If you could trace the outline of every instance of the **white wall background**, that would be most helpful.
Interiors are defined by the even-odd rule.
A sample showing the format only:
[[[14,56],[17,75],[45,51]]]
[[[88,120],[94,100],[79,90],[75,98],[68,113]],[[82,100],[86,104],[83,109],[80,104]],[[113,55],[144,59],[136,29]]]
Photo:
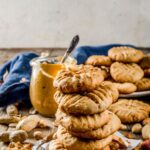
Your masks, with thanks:
[[[0,0],[0,47],[65,47],[69,45],[70,40],[75,34],[79,34],[81,39],[80,45],[96,45],[110,43],[127,43],[134,44],[140,46],[150,46],[150,0]]]

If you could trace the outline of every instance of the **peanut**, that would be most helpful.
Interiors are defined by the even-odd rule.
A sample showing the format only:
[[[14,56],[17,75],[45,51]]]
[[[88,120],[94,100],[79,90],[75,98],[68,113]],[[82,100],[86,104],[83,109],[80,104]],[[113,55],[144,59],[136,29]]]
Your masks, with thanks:
[[[0,133],[0,141],[7,142],[18,142],[16,141],[22,142],[27,139],[28,136],[26,132],[22,130],[18,130],[14,131],[5,131]]]
[[[7,105],[6,111],[8,115],[13,115],[11,116],[16,115],[18,114],[18,110],[16,106],[14,105],[9,105],[8,107]]]
[[[0,124],[0,132],[1,132],[5,131],[9,128],[5,125]]]
[[[132,130],[131,128],[132,133],[141,133],[142,129],[142,125],[139,123],[137,123],[133,125]]]
[[[26,132],[22,130],[18,130],[11,132],[11,134],[9,136],[9,140],[12,142],[19,142],[17,141],[22,142],[27,139],[28,136]]]
[[[16,127],[18,129],[24,130],[28,132],[29,132],[35,128],[36,128],[39,122],[40,118],[38,115],[33,115],[29,116],[25,118],[18,123]]]
[[[21,119],[19,117],[6,115],[2,115],[1,117],[0,115],[0,124],[5,124],[16,123]]]
[[[142,129],[142,135],[143,139],[150,139],[150,124],[146,124]]]
[[[38,131],[35,131],[33,134],[35,139],[38,140],[42,139],[43,137],[42,132]]]
[[[1,132],[0,135],[0,141],[7,142],[9,142],[9,138],[10,132],[8,131],[3,131],[5,132]]]

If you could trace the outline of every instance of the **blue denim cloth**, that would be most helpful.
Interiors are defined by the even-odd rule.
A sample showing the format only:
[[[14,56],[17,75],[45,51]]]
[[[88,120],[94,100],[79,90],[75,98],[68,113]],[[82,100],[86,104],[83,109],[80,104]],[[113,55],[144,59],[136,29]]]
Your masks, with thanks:
[[[125,45],[121,44],[107,44],[109,45],[94,46],[82,46],[73,51],[72,56],[77,60],[78,64],[80,64],[84,63],[89,56],[94,55],[107,55],[109,49],[116,46],[123,46],[136,47],[131,45],[125,44],[127,45],[123,44]]]
[[[11,60],[7,62],[2,66],[0,68],[0,81],[4,80],[3,79],[3,76],[7,70],[8,72],[8,74],[5,80],[0,86],[0,107],[3,106],[17,102],[23,100],[29,102],[29,88],[31,73],[31,68],[29,63],[31,59],[32,59],[38,56],[37,55],[29,52],[30,53],[21,53]],[[21,81],[23,77],[26,81],[22,83],[21,82]]]

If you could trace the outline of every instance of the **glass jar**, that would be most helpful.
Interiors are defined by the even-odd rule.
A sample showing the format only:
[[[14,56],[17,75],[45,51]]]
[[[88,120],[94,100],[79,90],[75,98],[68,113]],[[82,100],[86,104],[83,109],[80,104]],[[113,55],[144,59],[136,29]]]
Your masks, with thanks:
[[[43,58],[39,57],[32,60],[30,64],[31,64],[32,68],[32,73],[30,87],[30,96],[31,102],[33,106],[40,114],[51,117],[54,117],[55,113],[57,109],[57,105],[54,99],[54,94],[56,91],[56,90],[53,86],[53,82],[55,77],[59,70],[60,70],[67,65],[72,64],[76,64],[76,60],[71,57],[68,57],[68,58],[65,63],[66,64],[60,64],[59,62],[61,59],[61,57],[47,57]]]

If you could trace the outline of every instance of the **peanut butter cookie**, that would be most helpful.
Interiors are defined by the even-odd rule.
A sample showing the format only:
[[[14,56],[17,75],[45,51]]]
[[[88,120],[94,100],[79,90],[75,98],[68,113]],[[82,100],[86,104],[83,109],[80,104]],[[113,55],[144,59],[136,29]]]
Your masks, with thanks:
[[[118,89],[119,93],[124,94],[129,94],[134,92],[138,89],[137,88],[133,83],[126,83],[128,82],[124,83],[119,83],[112,81],[106,81],[108,80],[102,82],[102,84],[106,85],[107,83],[111,83]]]
[[[120,47],[115,47],[111,48],[108,52],[108,56],[114,61],[124,62],[125,63],[129,63],[134,62],[132,63],[137,63],[144,57],[144,53],[141,51],[134,48],[122,46]]]
[[[124,94],[129,94],[135,92],[137,89],[136,85],[135,85],[132,83],[118,83],[114,82],[113,84],[115,85],[119,92],[119,93]]]
[[[104,139],[100,140],[87,140],[80,138],[78,138],[73,136],[69,133],[67,131],[64,127],[60,126],[59,125],[56,135],[59,141],[61,141],[66,149],[69,150],[101,150],[111,143],[113,136],[111,135]]]
[[[137,90],[139,91],[143,91],[150,90],[150,78],[142,78],[142,79],[136,82]]]
[[[102,139],[108,137],[110,135],[111,135],[118,130],[119,130],[120,126],[121,126],[121,122],[119,118],[114,114],[111,114],[110,121],[109,119],[108,123],[97,129],[91,131],[83,132],[73,132],[71,131],[70,133],[75,136],[80,138],[91,139]]]
[[[58,109],[57,113],[56,114],[56,124],[60,124],[65,127],[68,131],[80,132],[91,131],[95,129],[97,129],[103,126],[108,123],[111,118],[112,114],[109,110],[108,112],[107,110],[101,113],[92,115],[85,115],[79,116],[69,115],[63,112],[62,110]]]
[[[65,68],[58,73],[54,81],[54,87],[56,87],[56,88],[64,93],[76,93],[76,92],[80,93],[84,91],[90,91],[94,89],[98,86],[100,85],[100,84],[104,79],[104,77],[102,73],[100,68],[98,68],[88,65],[78,65],[80,66],[75,65],[74,66],[67,68]]]
[[[116,62],[112,64],[110,70],[111,75],[114,80],[118,82],[129,82],[133,83],[136,82],[141,79],[144,75],[144,73],[142,69],[138,65],[134,63],[130,64],[125,64],[117,62]]]
[[[136,100],[134,100],[130,99],[130,100],[125,99],[121,99],[116,103],[111,105],[109,109],[111,111],[114,113],[120,118],[121,122],[126,123],[132,123],[139,122],[143,120],[149,116],[150,109],[150,105],[140,101]]]
[[[107,56],[101,55],[94,55],[90,56],[86,61],[85,64],[89,65],[98,66],[110,66],[112,63],[111,59]]]
[[[116,87],[112,84],[107,84],[109,85],[101,85],[96,89],[91,92],[88,92],[81,95],[82,94],[63,94],[62,92],[58,91],[55,93],[55,99],[61,109],[70,114],[78,114],[76,115],[82,114],[86,114],[88,115],[98,113],[103,111],[107,109],[113,102],[117,101],[118,97],[119,97],[119,93]]]

